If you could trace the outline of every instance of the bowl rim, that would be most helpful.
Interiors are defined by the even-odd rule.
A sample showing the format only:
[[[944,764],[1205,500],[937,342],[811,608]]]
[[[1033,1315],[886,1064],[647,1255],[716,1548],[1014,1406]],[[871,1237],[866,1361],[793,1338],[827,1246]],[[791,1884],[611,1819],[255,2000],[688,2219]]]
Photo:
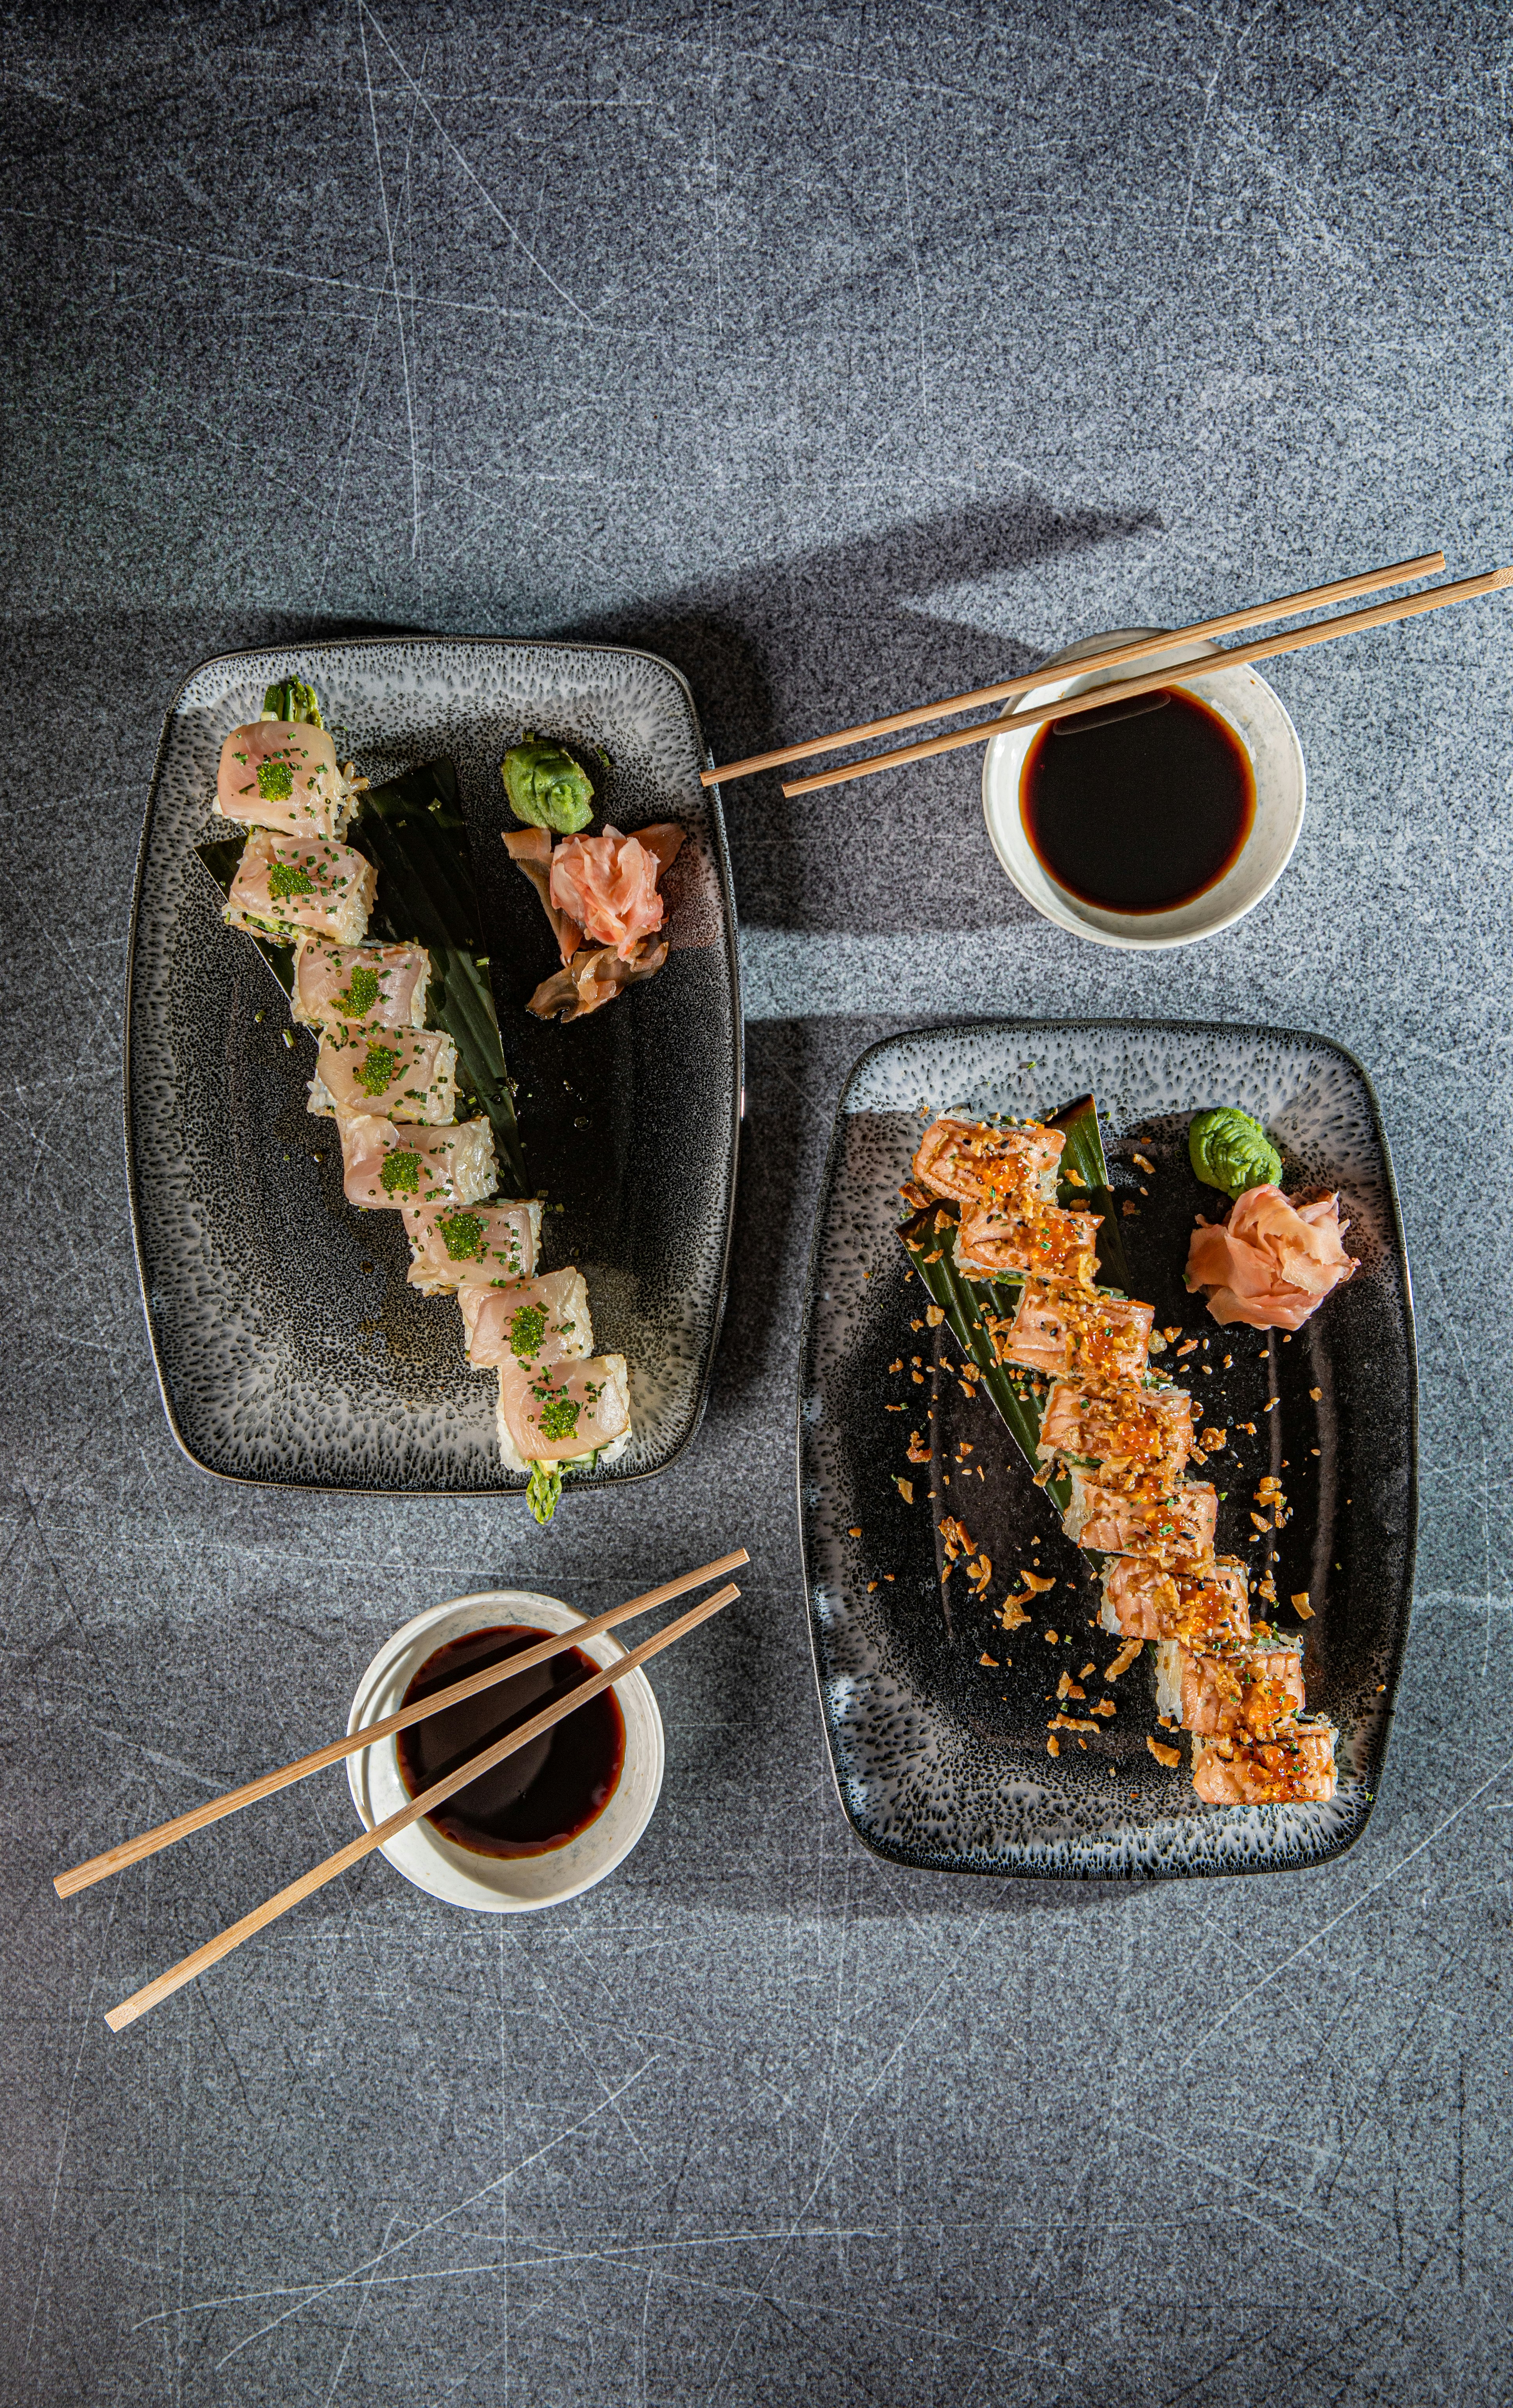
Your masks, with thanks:
[[[412,1885],[447,1904],[484,1913],[532,1913],[576,1899],[609,1876],[639,1842],[659,1801],[665,1768],[665,1732],[654,1691],[643,1668],[619,1684],[622,1713],[633,1695],[644,1709],[649,1732],[647,1794],[603,1863],[537,1897],[521,1897],[495,1885],[479,1868],[512,1861],[474,1856],[448,1842],[421,1818],[378,1851]],[[547,1593],[509,1587],[469,1591],[430,1606],[397,1628],[375,1653],[355,1684],[347,1725],[349,1735],[379,1716],[377,1700],[407,1656],[413,1656],[412,1671],[423,1658],[422,1641],[459,1609],[480,1608],[478,1627],[492,1616],[567,1630],[592,1618]],[[371,1758],[386,1755],[402,1792],[395,1742],[393,1736],[346,1758],[348,1786],[363,1827],[371,1830],[374,1820],[365,1794]],[[628,1652],[613,1632],[600,1632],[583,1642],[583,1652],[605,1667],[621,1659]],[[620,1780],[623,1784],[632,1764],[631,1718],[626,1714],[627,1751]],[[564,1860],[578,1844],[577,1839],[550,1854]],[[578,1837],[587,1840],[594,1823]]]
[[[1256,892],[1200,925],[1178,933],[1141,934],[1140,930],[1166,914],[1103,915],[1104,921],[1119,920],[1117,927],[1084,920],[1080,902],[1044,873],[1056,909],[1040,894],[1033,893],[999,837],[993,817],[992,782],[1006,742],[1023,733],[1008,724],[1020,711],[1118,680],[1119,667],[1076,675],[1076,661],[1112,644],[1168,633],[1174,637],[1170,652],[1153,655],[1152,666],[1195,661],[1224,650],[1213,640],[1142,624],[1097,632],[1065,647],[1044,663],[1045,681],[1017,696],[1001,731],[988,742],[981,773],[984,824],[993,853],[1006,876],[1039,917],[1082,939],[1111,949],[1143,951],[1174,950],[1208,939],[1239,923],[1271,893],[1288,867],[1300,837],[1306,808],[1306,767],[1297,729],[1279,695],[1249,663],[1237,664],[1237,670],[1249,673],[1278,717],[1281,740],[1291,754],[1296,776],[1296,792],[1284,845],[1271,875]],[[1191,687],[1191,681],[1174,674],[1168,682]],[[1195,700],[1209,699],[1196,691]]]

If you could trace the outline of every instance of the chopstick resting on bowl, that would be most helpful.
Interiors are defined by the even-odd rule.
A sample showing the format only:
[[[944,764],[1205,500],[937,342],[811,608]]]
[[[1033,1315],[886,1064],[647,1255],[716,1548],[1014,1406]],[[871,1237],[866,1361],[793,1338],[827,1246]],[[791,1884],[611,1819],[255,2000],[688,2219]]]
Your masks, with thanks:
[[[1075,665],[1078,676],[1152,655],[1177,643],[1213,638],[1443,571],[1447,564],[1443,552],[1437,551],[1399,563],[1341,578],[1289,596],[1245,607],[1178,630],[1135,638],[1084,656]],[[901,711],[821,737],[714,767],[701,773],[701,783],[707,787],[916,726],[1013,698],[1047,681],[1045,666],[984,687]]]
[[[730,1583],[629,1654],[543,1709],[540,1713],[464,1763],[388,1818],[362,1834],[108,2012],[105,2019],[113,2031],[124,2028],[296,1905],[521,1749],[700,1626],[741,1593]],[[580,1624],[567,1636],[570,1645],[584,1636],[590,1626]],[[364,1743],[372,1743],[376,1725],[361,1734]],[[511,1670],[519,1670],[524,1656],[506,1659]]]
[[[1101,684],[1049,704],[1010,713],[836,768],[782,783],[783,796],[792,797],[852,781],[888,769],[987,741],[1008,729],[1018,730],[1049,720],[1062,720],[1227,669],[1296,651],[1503,590],[1513,584],[1513,566],[1506,566],[1276,636],[1233,646],[1141,676]],[[1041,669],[1034,682],[1043,685],[1061,675],[1074,678],[1087,673],[1088,662],[1078,659],[1051,671]],[[1162,641],[1166,650],[1189,638],[1191,630],[1167,635]]]
[[[749,1553],[741,1547],[612,1609],[421,1698],[278,1769],[105,1851],[54,1878],[54,1888],[65,1899],[216,1822],[437,1713],[462,1703],[497,1683],[512,1677],[749,1562]]]

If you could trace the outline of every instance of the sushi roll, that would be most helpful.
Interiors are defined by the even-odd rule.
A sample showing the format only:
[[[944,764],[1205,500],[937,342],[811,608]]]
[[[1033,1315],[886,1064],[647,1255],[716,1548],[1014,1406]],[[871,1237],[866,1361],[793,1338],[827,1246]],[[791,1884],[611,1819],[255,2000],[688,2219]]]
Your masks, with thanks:
[[[630,1435],[629,1379],[625,1358],[618,1354],[564,1362],[534,1370],[519,1361],[504,1364],[499,1369],[498,1435],[502,1455],[510,1469],[526,1472],[535,1464],[561,1465],[588,1459],[613,1460],[623,1451]]]
[[[592,1346],[592,1332],[585,1281],[572,1267],[534,1279],[522,1279],[497,1285],[472,1282],[456,1291],[464,1326],[464,1348],[469,1363],[478,1369],[496,1369],[515,1362],[538,1371],[566,1359],[590,1355]]]
[[[221,914],[227,923],[284,944],[294,944],[303,935],[319,934],[350,944],[364,937],[376,890],[377,871],[365,856],[336,842],[312,836],[283,834],[255,827],[249,836]]]
[[[1248,1645],[1215,1654],[1192,1653],[1173,1638],[1157,1642],[1157,1710],[1197,1735],[1270,1738],[1306,1710],[1301,1642],[1274,1633],[1267,1625],[1257,1626]]]
[[[931,1194],[969,1205],[1013,1209],[1032,1202],[1055,1203],[1058,1166],[1065,1144],[1064,1133],[1035,1125],[997,1127],[945,1116],[927,1128],[913,1157],[913,1177]]]
[[[421,946],[369,944],[343,945],[309,936],[301,939],[296,950],[291,1011],[295,1023],[333,1033],[350,1025],[420,1028],[424,1025],[431,971],[430,954]]]
[[[1267,1740],[1251,1736],[1194,1737],[1192,1777],[1198,1798],[1216,1805],[1268,1804],[1327,1799],[1335,1796],[1336,1784],[1335,1752],[1338,1732],[1325,1718],[1300,1720]]]
[[[1063,1520],[1067,1536],[1079,1547],[1104,1553],[1133,1555],[1165,1568],[1203,1563],[1211,1558],[1217,1522],[1217,1492],[1210,1483],[1181,1482],[1167,1496],[1128,1491],[1104,1484],[1092,1473],[1076,1468],[1071,1474],[1071,1496]]]
[[[1199,1653],[1247,1642],[1250,1636],[1248,1584],[1242,1565],[1223,1557],[1202,1569],[1172,1569],[1138,1556],[1119,1556],[1105,1568],[1102,1585],[1101,1627],[1124,1637],[1149,1640],[1178,1639]]]
[[[452,1037],[441,1031],[375,1028],[355,1025],[326,1032],[319,1048],[315,1076],[309,1083],[309,1112],[328,1116],[339,1111],[377,1114],[400,1123],[450,1124],[454,1116],[457,1048]]]
[[[1134,1473],[1172,1485],[1179,1479],[1195,1449],[1192,1398],[1180,1388],[1122,1388],[1110,1392],[1090,1391],[1075,1381],[1053,1380],[1045,1400],[1037,1453],[1042,1462],[1085,1463],[1120,1475]]]
[[[994,1340],[1001,1362],[1050,1373],[1069,1373],[1100,1382],[1138,1382],[1146,1371],[1154,1309],[1149,1304],[1108,1297],[1102,1292],[1055,1287],[1036,1279],[1026,1279],[1011,1325],[997,1324]]]
[[[321,726],[308,722],[292,722],[267,717],[234,729],[224,741],[219,760],[214,812],[230,821],[292,834],[339,839],[345,833],[368,781],[352,780],[352,763],[339,767],[332,736]]]
[[[469,1211],[443,1208],[402,1198],[403,1220],[413,1255],[407,1280],[422,1294],[448,1293],[474,1283],[486,1286],[531,1276],[538,1258],[542,1206],[535,1199],[474,1205]]]
[[[448,1127],[401,1126],[383,1115],[342,1111],[335,1115],[343,1147],[345,1195],[359,1209],[399,1209],[407,1203],[467,1208],[490,1195],[498,1182],[492,1125],[483,1117]]]
[[[963,1211],[956,1246],[957,1268],[969,1274],[995,1280],[1033,1273],[1046,1281],[1091,1286],[1096,1275],[1098,1215],[1043,1205],[1031,1211],[1019,1211],[994,1203]]]

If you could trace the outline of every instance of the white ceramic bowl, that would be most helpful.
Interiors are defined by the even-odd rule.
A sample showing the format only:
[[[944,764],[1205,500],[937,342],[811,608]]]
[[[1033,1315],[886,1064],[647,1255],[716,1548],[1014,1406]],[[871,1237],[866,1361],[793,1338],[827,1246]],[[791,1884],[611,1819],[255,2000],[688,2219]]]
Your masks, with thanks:
[[[1255,776],[1256,808],[1251,832],[1232,867],[1213,886],[1179,908],[1157,913],[1125,914],[1102,910],[1072,895],[1049,876],[1028,841],[1021,812],[1021,775],[1040,723],[1018,731],[1010,724],[988,746],[983,773],[984,812],[990,839],[1006,874],[1037,911],[1054,923],[1098,944],[1149,951],[1192,943],[1236,923],[1270,891],[1287,865],[1303,824],[1306,775],[1297,733],[1277,695],[1249,666],[1242,666],[1192,681],[1171,678],[1221,717],[1247,748]],[[1181,643],[1124,668],[1052,677],[1017,700],[1020,711],[1130,676],[1188,662],[1220,649],[1206,640]],[[1058,654],[1046,666],[1053,671],[1087,653],[1159,631],[1139,627],[1092,637]]]
[[[626,1729],[624,1760],[616,1790],[596,1820],[568,1844],[542,1855],[514,1858],[485,1856],[456,1847],[422,1817],[387,1843],[381,1851],[397,1870],[431,1895],[478,1912],[513,1913],[546,1907],[577,1896],[607,1877],[633,1849],[650,1818],[660,1794],[664,1762],[664,1732],[656,1699],[644,1671],[637,1670],[615,1685]],[[478,1593],[433,1607],[400,1628],[370,1662],[359,1684],[349,1717],[350,1733],[396,1710],[416,1670],[437,1649],[473,1629],[519,1623],[551,1631],[566,1631],[585,1619],[561,1601],[536,1593],[502,1590]],[[346,1759],[349,1782],[359,1814],[369,1829],[409,1801],[399,1770],[395,1740],[393,1736]],[[609,1666],[626,1653],[613,1634],[605,1633],[582,1642],[583,1652],[600,1666]]]

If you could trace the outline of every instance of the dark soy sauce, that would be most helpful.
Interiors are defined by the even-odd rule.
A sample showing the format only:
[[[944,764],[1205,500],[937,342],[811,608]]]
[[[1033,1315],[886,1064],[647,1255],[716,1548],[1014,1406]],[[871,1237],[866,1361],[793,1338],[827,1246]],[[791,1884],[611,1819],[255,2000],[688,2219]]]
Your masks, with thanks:
[[[1021,814],[1031,847],[1051,879],[1071,895],[1104,910],[1138,915],[1171,910],[1207,891],[1230,869],[1250,833],[1255,812],[1254,774],[1244,745],[1217,713],[1183,691],[1168,690],[1115,708],[1047,723],[1033,741],[1021,776]]]
[[[450,1799],[427,1819],[452,1843],[472,1853],[499,1857],[535,1856],[565,1845],[597,1818],[615,1791],[622,1767],[626,1736],[621,1711],[612,1690],[599,1695]],[[400,1774],[411,1799],[550,1704],[592,1677],[601,1668],[576,1647],[518,1676],[505,1681],[395,1735]],[[535,1627],[506,1626],[472,1631],[437,1650],[421,1665],[404,1695],[407,1705],[526,1649],[549,1634]]]

